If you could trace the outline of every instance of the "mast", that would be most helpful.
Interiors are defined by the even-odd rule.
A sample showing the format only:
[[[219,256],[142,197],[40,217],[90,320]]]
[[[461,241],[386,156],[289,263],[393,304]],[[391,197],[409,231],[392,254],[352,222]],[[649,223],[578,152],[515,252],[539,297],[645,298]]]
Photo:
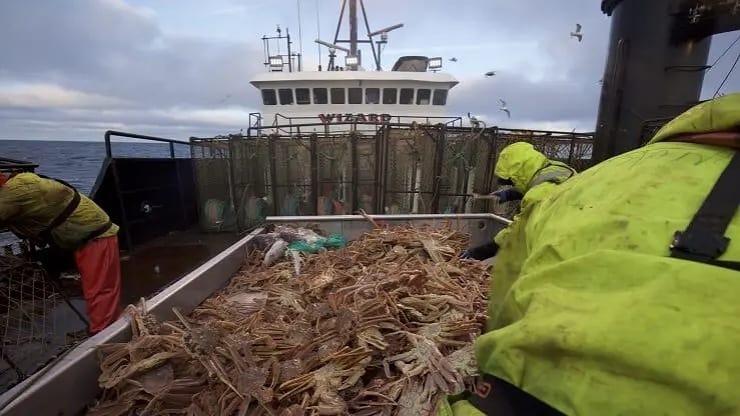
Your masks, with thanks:
[[[346,53],[345,64],[347,70],[358,70],[361,64],[361,50],[357,47],[361,43],[368,43],[373,53],[373,57],[375,62],[376,70],[381,70],[380,61],[381,46],[387,44],[388,32],[403,27],[403,23],[394,25],[372,32],[371,32],[363,0],[359,1],[363,15],[365,26],[368,32],[367,39],[358,40],[358,13],[357,6],[358,0],[342,0],[340,15],[338,20],[333,43],[327,42],[320,39],[314,40],[317,44],[326,46],[329,50],[329,64],[327,69],[330,71],[344,68],[335,65],[336,51],[339,50]],[[348,1],[349,5],[348,15],[349,19],[349,39],[340,39],[339,35],[344,17],[344,12]],[[381,35],[381,40],[377,42],[377,53],[374,44],[373,36]],[[350,43],[348,48],[337,45]]]
[[[357,20],[357,0],[350,0],[349,15],[350,37],[350,52],[351,56],[357,56],[358,31]]]

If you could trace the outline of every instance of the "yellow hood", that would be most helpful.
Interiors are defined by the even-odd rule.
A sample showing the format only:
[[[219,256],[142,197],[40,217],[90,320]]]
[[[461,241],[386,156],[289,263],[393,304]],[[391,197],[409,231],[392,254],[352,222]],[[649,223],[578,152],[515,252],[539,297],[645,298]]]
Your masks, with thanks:
[[[652,139],[649,144],[667,140],[673,137],[686,134],[717,132],[738,130],[740,126],[740,119],[737,114],[740,114],[740,93],[734,93],[699,104],[678,116],[661,128]]]
[[[495,167],[494,173],[500,178],[512,180],[514,186],[519,192],[524,193],[528,192],[529,185],[537,172],[548,164],[549,160],[529,143],[525,142],[517,142],[505,147],[501,152]]]

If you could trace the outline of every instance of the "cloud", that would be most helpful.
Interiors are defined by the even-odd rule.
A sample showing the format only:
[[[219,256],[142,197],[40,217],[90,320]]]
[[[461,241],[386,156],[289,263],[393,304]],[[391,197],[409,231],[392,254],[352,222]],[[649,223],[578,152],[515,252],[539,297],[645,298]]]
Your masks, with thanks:
[[[103,106],[110,107],[125,105],[126,101],[117,98],[88,93],[69,89],[53,84],[15,84],[7,86],[0,86],[0,107],[29,108],[46,108],[50,107],[61,108],[94,108]]]
[[[289,27],[297,45],[295,0],[215,0],[211,2],[188,0],[150,2],[151,7],[138,7],[139,0],[68,0],[0,1],[0,138],[99,138],[110,128],[171,137],[221,134],[247,127],[248,114],[260,106],[258,91],[248,83],[253,74],[263,71],[260,35],[273,32],[276,23]],[[462,81],[450,92],[449,115],[472,113],[484,116],[490,126],[594,130],[609,35],[609,20],[592,0],[551,1],[547,0],[511,1],[467,0],[452,4],[447,0],[375,0],[366,4],[372,29],[403,21],[405,28],[392,32],[382,58],[386,69],[401,55],[456,56],[458,63],[445,62],[445,69]],[[339,6],[333,2],[302,2],[305,69],[313,70],[318,63],[310,39],[314,38],[313,19],[319,6],[324,39],[334,33]],[[740,44],[706,75],[703,97],[711,96],[729,70]],[[733,41],[737,34],[719,35],[714,41],[710,63]],[[585,36],[580,44],[569,36],[576,22],[582,23]],[[740,80],[733,73],[721,91],[738,91]],[[498,108],[498,98],[506,100],[513,118],[509,119]],[[499,71],[494,78],[482,77],[489,70]],[[371,54],[364,52],[366,67]]]
[[[122,0],[72,0],[61,2],[48,0],[29,2],[0,2],[0,50],[4,51],[0,65],[0,138],[55,138],[63,135],[67,138],[99,138],[107,128],[156,130],[161,133],[181,134],[186,127],[202,133],[219,134],[224,130],[245,127],[257,101],[257,94],[247,80],[261,68],[261,50],[246,41],[233,41],[167,34],[161,30],[157,13],[149,9],[134,6]]]
[[[217,16],[228,15],[241,14],[246,13],[250,8],[245,5],[234,5],[215,9],[209,12],[210,15]]]

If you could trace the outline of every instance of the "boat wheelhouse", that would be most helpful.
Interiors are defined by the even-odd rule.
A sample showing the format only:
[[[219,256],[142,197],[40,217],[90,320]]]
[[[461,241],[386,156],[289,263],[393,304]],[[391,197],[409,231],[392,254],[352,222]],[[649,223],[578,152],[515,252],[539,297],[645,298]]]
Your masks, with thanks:
[[[426,72],[406,72],[396,71],[386,72],[364,71],[313,71],[288,73],[276,72],[262,73],[250,82],[261,91],[262,103],[262,115],[267,125],[280,124],[284,118],[299,119],[306,123],[317,122],[328,125],[345,122],[388,123],[394,118],[401,118],[405,122],[418,121],[447,117],[446,106],[450,89],[458,83],[450,74]]]
[[[449,92],[458,82],[452,75],[440,72],[443,58],[429,58],[425,56],[406,56],[399,58],[390,71],[382,70],[381,53],[388,40],[388,32],[404,26],[398,24],[374,32],[366,25],[368,32],[366,41],[357,37],[357,0],[344,0],[334,41],[330,43],[316,39],[317,43],[328,48],[330,61],[324,71],[319,63],[318,71],[302,71],[302,55],[291,52],[290,32],[277,29],[277,36],[263,37],[267,72],[256,75],[250,83],[260,91],[262,103],[259,125],[278,128],[300,124],[309,132],[324,128],[328,131],[354,129],[372,129],[382,124],[419,122],[433,124],[446,121]],[[365,70],[362,65],[362,44],[369,44],[374,62],[374,70]],[[349,40],[338,39],[345,9],[348,4]],[[346,53],[343,67],[336,64],[338,51]],[[280,53],[280,44],[286,44],[285,54]],[[350,44],[348,48],[342,47],[342,43]],[[380,36],[380,40],[374,40],[374,36]],[[364,5],[360,2],[364,14]]]

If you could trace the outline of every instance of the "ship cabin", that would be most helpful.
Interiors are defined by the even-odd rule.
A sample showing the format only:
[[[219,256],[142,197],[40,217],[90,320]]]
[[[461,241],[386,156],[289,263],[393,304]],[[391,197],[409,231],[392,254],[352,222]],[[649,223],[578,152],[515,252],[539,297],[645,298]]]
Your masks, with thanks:
[[[401,57],[391,71],[336,70],[328,71],[271,72],[258,74],[250,83],[259,89],[262,101],[262,126],[280,126],[301,124],[315,127],[307,130],[332,129],[333,125],[347,130],[348,123],[358,129],[371,129],[385,123],[408,123],[415,122],[433,124],[446,121],[448,114],[446,110],[449,90],[459,82],[449,74],[428,71],[428,57]]]

